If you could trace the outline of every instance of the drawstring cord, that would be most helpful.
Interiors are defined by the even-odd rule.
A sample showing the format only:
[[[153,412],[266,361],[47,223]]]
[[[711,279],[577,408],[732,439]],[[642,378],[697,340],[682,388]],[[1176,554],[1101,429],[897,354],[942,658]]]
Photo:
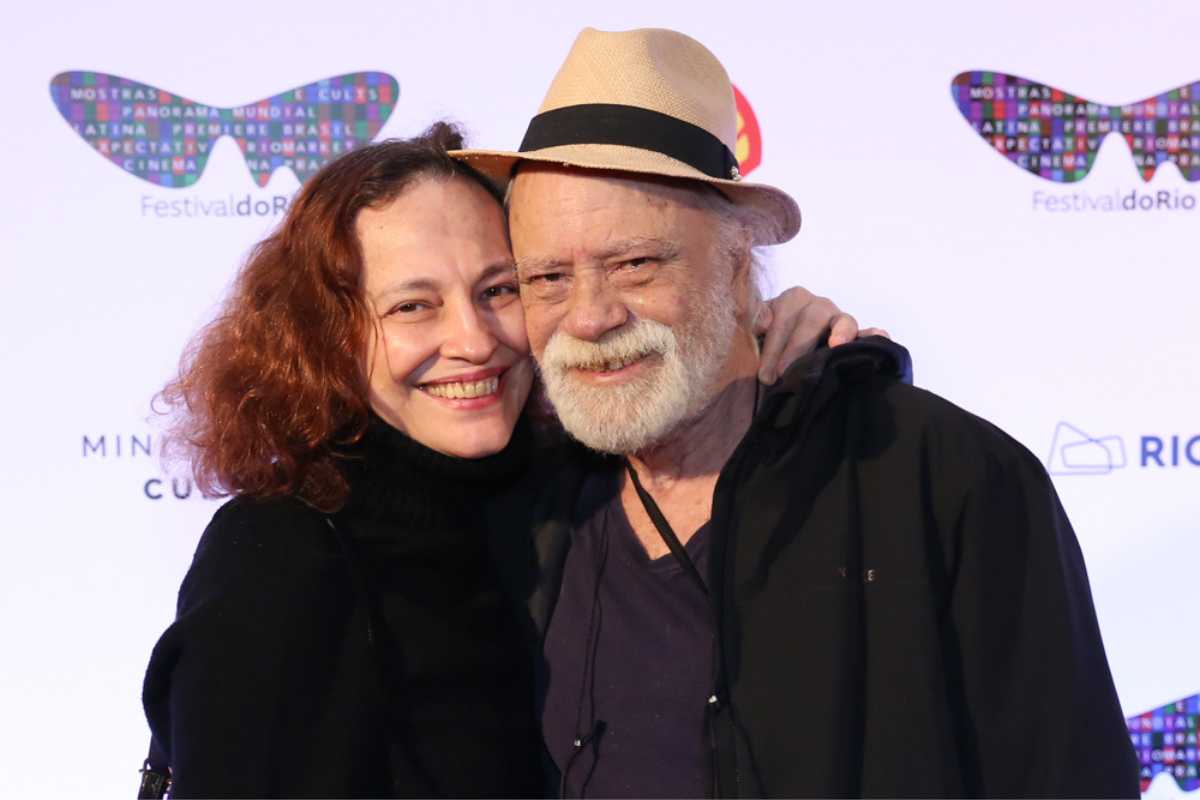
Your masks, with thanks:
[[[597,766],[599,741],[606,729],[606,721],[595,719],[595,668],[602,611],[600,599],[600,591],[608,555],[610,522],[606,519],[601,532],[600,552],[597,557],[591,610],[585,644],[584,673],[580,684],[575,727],[576,735],[572,742],[572,752],[561,772],[558,796],[566,799],[569,776],[580,754],[591,744],[592,762],[580,786],[579,797],[584,798],[590,781]],[[708,596],[708,587],[684,549],[659,507],[642,485],[631,463],[624,459],[626,469],[645,510],[671,552],[684,569],[698,585],[704,595]],[[755,378],[750,424],[751,428],[758,412],[761,386]],[[586,735],[581,731],[585,699],[590,700],[589,714],[592,724]],[[714,612],[714,670],[723,659],[723,655],[717,652],[715,633],[719,626],[719,620]],[[713,700],[718,702],[723,686],[716,686],[707,704],[711,712]]]
[[[860,469],[863,416],[861,389],[855,386],[850,393],[847,421],[846,454],[848,462],[847,501],[847,515],[851,550],[848,561],[857,569],[848,570],[849,575],[865,584],[874,582],[876,575],[872,564],[867,561],[868,557],[862,521],[860,477]],[[867,586],[863,584],[860,596],[859,620],[859,655],[860,659],[857,722],[860,731],[857,768],[854,773],[856,783],[848,788],[850,794],[862,794],[861,780],[864,754],[861,742],[865,741],[866,720],[865,713],[867,682],[866,668],[867,660]]]
[[[558,796],[566,799],[569,775],[579,756],[590,743],[592,752],[592,763],[580,786],[579,797],[583,798],[596,767],[599,741],[607,726],[604,720],[595,720],[595,671],[600,625],[602,616],[601,585],[607,563],[609,543],[609,525],[607,519],[601,527],[600,548],[597,556],[591,609],[585,642],[584,669],[580,684],[575,725],[575,736],[572,742],[572,753],[561,771]],[[589,718],[593,721],[587,734],[582,732],[585,700],[589,702]]]
[[[712,606],[714,627],[713,648],[714,692],[709,701],[707,723],[712,764],[712,797],[720,796],[721,781],[720,764],[714,714],[723,706],[733,734],[740,738],[749,762],[747,766],[752,773],[756,782],[755,787],[761,791],[762,785],[761,776],[748,733],[741,721],[736,707],[729,694],[727,685],[728,675],[724,648],[720,646],[721,632],[723,628],[723,610],[714,602]],[[758,417],[761,398],[761,384],[756,380],[751,424],[745,439],[756,433],[754,424]],[[743,789],[738,749],[735,743],[732,748],[733,775],[740,795]],[[744,455],[736,464],[732,464],[734,471],[729,477],[736,479],[743,467]],[[716,580],[723,581],[725,571],[722,564],[722,569]]]

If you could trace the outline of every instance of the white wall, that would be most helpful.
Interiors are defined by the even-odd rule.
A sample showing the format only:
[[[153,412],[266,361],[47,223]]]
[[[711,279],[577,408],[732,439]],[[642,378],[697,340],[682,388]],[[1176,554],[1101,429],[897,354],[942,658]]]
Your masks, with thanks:
[[[132,452],[130,437],[157,439],[148,400],[169,375],[189,334],[209,316],[246,251],[276,217],[156,217],[155,201],[265,200],[294,193],[298,180],[284,169],[260,189],[229,138],[218,143],[202,178],[192,188],[165,189],[125,173],[100,157],[67,125],[49,98],[50,79],[67,69],[112,73],[220,107],[246,104],[326,76],[379,69],[398,79],[401,97],[381,136],[411,136],[439,116],[461,120],[479,146],[514,147],[578,29],[665,26],[684,30],[715,50],[755,110],[763,135],[762,164],[751,177],[792,191],[806,215],[802,234],[771,257],[776,287],[799,283],[831,296],[866,323],[885,326],[913,352],[918,383],[998,423],[1048,461],[1059,422],[1104,442],[1064,451],[1071,464],[1124,447],[1124,467],[1054,476],[1083,547],[1121,701],[1131,717],[1200,691],[1192,611],[1197,602],[1200,465],[1142,466],[1141,438],[1200,435],[1196,247],[1200,209],[1050,213],[1034,203],[1038,194],[1089,196],[1165,191],[1196,199],[1200,189],[1168,166],[1144,184],[1119,136],[1107,139],[1087,180],[1060,185],[1023,172],[992,151],[967,125],[951,98],[950,82],[961,70],[993,69],[1031,78],[1101,103],[1127,103],[1200,79],[1196,34],[1200,8],[1189,2],[828,3],[788,2],[728,5],[618,0],[590,5],[541,0],[482,3],[204,3],[52,2],[5,10],[0,57],[7,78],[0,147],[5,179],[0,199],[4,286],[0,328],[5,456],[0,461],[0,491],[7,531],[0,566],[0,790],[7,796],[42,793],[130,794],[148,737],[138,695],[149,648],[172,617],[175,593],[213,503],[195,497],[148,499],[144,484],[164,473],[156,457]],[[84,449],[104,435],[106,455]],[[1156,798],[1179,791],[1160,779]]]

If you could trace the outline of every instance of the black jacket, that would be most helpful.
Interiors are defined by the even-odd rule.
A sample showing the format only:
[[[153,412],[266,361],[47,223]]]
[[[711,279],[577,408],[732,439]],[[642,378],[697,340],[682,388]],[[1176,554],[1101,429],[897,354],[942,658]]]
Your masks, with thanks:
[[[436,454],[375,419],[356,461],[347,466],[353,491],[346,506],[330,518],[293,498],[235,499],[219,509],[204,534],[179,594],[177,618],[155,645],[142,695],[151,730],[173,767],[176,797],[244,797],[527,796],[540,791],[540,741],[532,711],[530,667],[518,620],[491,563],[484,523],[484,501],[527,466],[521,437],[499,455],[469,462]]]
[[[717,796],[1139,796],[1138,771],[1103,650],[1080,549],[1046,473],[1034,455],[994,426],[904,381],[910,365],[904,349],[878,339],[814,353],[793,366],[767,394],[754,423],[721,473],[714,496],[710,575],[718,653],[710,729]],[[566,490],[545,493],[535,506],[531,537],[505,554],[508,575],[527,602],[530,630],[538,647],[553,610],[569,539],[569,516],[582,472],[599,467],[586,461],[554,469],[554,481]]]

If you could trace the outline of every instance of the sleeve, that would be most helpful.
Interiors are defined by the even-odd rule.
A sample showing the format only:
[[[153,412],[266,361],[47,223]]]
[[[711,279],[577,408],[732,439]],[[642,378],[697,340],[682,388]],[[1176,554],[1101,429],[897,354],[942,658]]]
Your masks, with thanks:
[[[355,610],[344,563],[315,547],[312,521],[222,511],[206,530],[180,592],[176,620],[156,644],[145,679],[143,700],[153,734],[170,756],[175,797],[347,796],[355,793],[351,775],[364,774],[372,761],[364,716],[370,707],[362,693],[366,677],[345,633]]]
[[[958,681],[966,719],[961,736],[974,795],[994,797],[1138,797],[1138,767],[1106,659],[1080,546],[1047,474],[1035,457],[1000,431],[987,427],[983,452],[956,468],[974,477],[954,506],[958,556],[950,606],[952,638],[960,656]]]

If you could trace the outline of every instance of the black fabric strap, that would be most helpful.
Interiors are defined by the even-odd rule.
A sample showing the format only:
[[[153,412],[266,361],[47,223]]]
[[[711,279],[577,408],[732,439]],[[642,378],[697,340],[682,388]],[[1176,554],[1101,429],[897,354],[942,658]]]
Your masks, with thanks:
[[[644,489],[636,472],[628,458],[624,458],[624,463],[636,492],[646,512],[673,556],[701,589],[708,596],[708,587],[667,520],[650,494]],[[754,395],[752,407],[752,420],[758,411],[761,386],[755,378],[754,385]]]
[[[539,114],[532,119],[520,147],[520,152],[528,152],[562,145],[593,144],[623,145],[661,153],[691,166],[711,177],[721,179],[735,179],[738,162],[732,152],[716,136],[696,125],[660,112],[638,107],[615,104],[581,104],[552,110]]]
[[[707,597],[708,594],[707,585],[655,501],[642,485],[632,464],[626,458],[625,465],[637,493],[645,510],[672,554],[676,560]]]

